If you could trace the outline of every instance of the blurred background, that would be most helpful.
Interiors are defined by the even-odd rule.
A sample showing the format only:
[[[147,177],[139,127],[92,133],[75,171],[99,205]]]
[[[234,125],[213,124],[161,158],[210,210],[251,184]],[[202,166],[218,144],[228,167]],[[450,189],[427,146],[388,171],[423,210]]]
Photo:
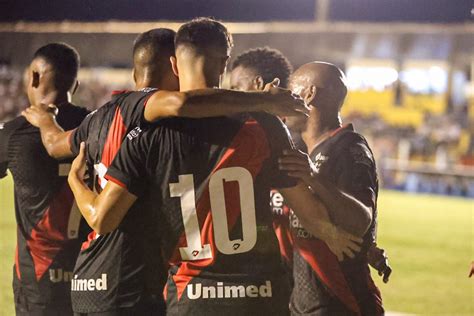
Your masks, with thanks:
[[[131,49],[136,35],[151,28],[168,27],[176,30],[183,21],[199,16],[211,16],[224,21],[234,36],[235,47],[231,55],[236,56],[249,48],[268,46],[281,50],[296,68],[307,62],[316,60],[332,62],[345,71],[350,91],[343,109],[344,122],[353,122],[356,129],[366,136],[375,153],[382,188],[379,203],[379,245],[387,249],[394,268],[392,280],[386,285],[379,283],[387,310],[410,314],[473,315],[474,288],[467,276],[470,261],[474,258],[473,243],[474,151],[474,4],[472,0],[203,0],[125,0],[105,1],[79,0],[59,1],[7,0],[0,3],[0,123],[15,118],[28,103],[23,87],[23,74],[35,50],[46,43],[60,41],[67,42],[76,48],[81,56],[80,87],[73,99],[74,103],[93,109],[106,102],[112,90],[133,87],[131,71]],[[0,182],[0,251],[2,267],[10,267],[15,239],[10,179]],[[9,315],[11,272],[7,268],[0,280],[0,304],[6,305],[0,311]]]

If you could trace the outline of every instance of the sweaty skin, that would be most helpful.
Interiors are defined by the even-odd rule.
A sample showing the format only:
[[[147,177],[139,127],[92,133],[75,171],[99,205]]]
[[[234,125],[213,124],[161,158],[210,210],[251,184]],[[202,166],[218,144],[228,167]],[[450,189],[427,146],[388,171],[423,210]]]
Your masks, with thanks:
[[[83,180],[85,165],[84,145],[81,145],[81,153],[74,161],[68,179],[69,183],[76,198],[77,204],[84,217],[91,227],[99,234],[110,232],[117,227],[137,197],[121,186],[109,181],[102,192],[98,194],[90,190]],[[354,252],[360,251],[361,238],[354,236],[335,226],[329,221],[329,217],[325,208],[314,196],[305,184],[300,182],[297,186],[280,191],[298,216],[303,226],[312,234],[325,241],[333,253],[337,256],[339,260],[343,260],[344,256],[354,257]],[[174,73],[180,77],[180,91],[186,91],[209,88],[207,87],[219,82],[219,78],[225,69],[228,56],[218,57],[212,55],[208,61],[203,55],[196,56],[184,48],[176,50],[177,58],[171,57]]]
[[[306,143],[309,153],[313,150],[315,146],[325,140],[329,132],[341,126],[339,112],[347,91],[344,81],[344,75],[338,68],[331,64],[319,62],[313,62],[302,66],[294,72],[290,80],[290,88],[294,93],[300,95],[307,103],[312,105],[310,117],[300,131],[302,139]],[[361,201],[337,188],[334,184],[327,183],[318,178],[314,172],[308,157],[304,153],[288,152],[280,160],[280,169],[288,171],[292,175],[305,181],[322,200],[332,215],[341,226],[360,237],[364,235],[371,223],[373,211],[370,206],[370,201]],[[290,118],[288,121],[290,129],[295,122]]]
[[[291,130],[300,135],[310,152],[319,144],[327,138],[330,132],[341,127],[340,110],[345,98],[347,91],[344,74],[340,69],[331,64],[323,62],[311,62],[302,66],[293,73],[290,80],[289,86],[293,93],[300,95],[311,107],[309,119],[305,122],[299,118],[287,118],[287,124]],[[287,171],[289,175],[299,178],[311,187],[314,193],[318,195],[336,222],[349,232],[362,237],[371,225],[373,210],[370,198],[359,200],[353,196],[341,190],[333,184],[325,182],[317,177],[312,163],[307,155],[301,152],[286,152],[280,160],[280,169]],[[369,262],[382,276],[386,284],[392,271],[389,265],[384,250],[376,247],[374,243],[369,250]]]

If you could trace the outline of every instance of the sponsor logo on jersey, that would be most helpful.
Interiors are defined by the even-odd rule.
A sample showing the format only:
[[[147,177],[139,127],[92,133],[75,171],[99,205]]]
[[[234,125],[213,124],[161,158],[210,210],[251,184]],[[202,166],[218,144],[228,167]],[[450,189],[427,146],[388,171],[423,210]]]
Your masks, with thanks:
[[[49,269],[49,278],[52,283],[66,282],[70,282],[72,278],[73,272],[71,271],[65,271],[62,269]]]
[[[130,131],[127,135],[128,140],[132,140],[137,137],[139,136],[139,135],[142,131],[140,127],[136,127]]]
[[[306,239],[313,238],[313,235],[306,230],[302,225],[299,219],[296,215],[291,209],[290,212],[289,218],[290,222],[290,226],[292,229],[297,238],[302,238]]]
[[[103,291],[107,290],[107,274],[101,274],[101,277],[97,279],[79,279],[77,275],[75,275],[73,279],[71,281],[71,290],[74,291]]]
[[[218,282],[216,285],[203,285],[202,283],[190,284],[187,285],[187,295],[190,300],[203,299],[224,299],[243,298],[247,297],[251,298],[268,297],[272,297],[272,286],[271,281],[267,280],[265,284],[259,285],[240,285],[236,284],[230,285],[226,285],[222,282]]]
[[[284,216],[284,208],[283,210],[284,204],[284,199],[281,193],[277,191],[273,190],[272,190],[270,194],[270,202],[273,214],[276,215]]]

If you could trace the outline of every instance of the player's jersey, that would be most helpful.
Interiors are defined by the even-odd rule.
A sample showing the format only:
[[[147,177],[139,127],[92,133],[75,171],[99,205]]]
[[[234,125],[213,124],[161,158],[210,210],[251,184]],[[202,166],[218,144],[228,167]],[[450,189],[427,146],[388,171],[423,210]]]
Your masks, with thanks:
[[[275,117],[264,114],[252,114],[253,118],[246,116],[231,118],[187,119],[164,119],[157,128],[138,134],[129,134],[119,154],[108,172],[108,179],[126,187],[139,198],[152,200],[157,217],[156,227],[161,237],[155,251],[161,251],[171,266],[166,291],[168,315],[283,315],[288,312],[289,288],[288,279],[281,264],[279,247],[272,225],[272,215],[269,207],[270,187],[282,188],[296,185],[296,181],[280,173],[278,169],[277,160],[283,149],[291,148],[291,140],[281,121]]]
[[[325,244],[311,235],[300,225],[297,217],[292,213],[290,219],[295,245],[293,268],[295,285],[292,294],[290,307],[294,315],[381,315],[383,311],[380,293],[371,278],[367,260],[367,250],[375,239],[376,231],[376,203],[378,191],[378,183],[374,158],[372,153],[365,139],[353,130],[352,125],[347,125],[336,130],[310,153],[310,158],[314,162],[318,176],[327,181],[333,183],[340,189],[366,204],[371,206],[374,211],[372,224],[363,238],[362,250],[358,253],[354,259],[347,259],[340,263]]]
[[[293,287],[292,265],[293,267],[293,238],[290,226],[290,221],[294,211],[284,203],[284,199],[281,193],[274,189],[271,192],[270,204],[273,215],[273,226],[279,242],[281,255],[282,255],[282,260],[290,275],[290,282]],[[298,135],[291,135],[296,148],[305,152],[307,151],[306,147]]]
[[[88,230],[74,201],[74,197],[67,183],[67,177],[71,164],[70,160],[58,161],[50,157],[43,146],[39,130],[27,122],[25,118],[19,117],[0,126],[0,178],[6,176],[7,168],[13,176],[14,185],[15,212],[17,224],[17,242],[13,282],[15,297],[26,296],[31,303],[45,305],[70,306],[70,283],[72,272],[80,247],[81,242],[85,240]],[[87,114],[85,109],[64,103],[60,108],[57,121],[63,129],[69,130],[77,127]]]
[[[282,260],[288,271],[292,273],[293,257],[293,238],[291,233],[290,224],[290,214],[291,210],[288,206],[284,204],[284,199],[281,193],[274,189],[271,191],[270,202],[271,208],[273,216],[273,227],[277,236],[280,248],[280,251],[282,256]]]
[[[146,264],[147,260],[158,260],[158,253],[145,250],[146,242],[143,235],[147,219],[145,215],[147,207],[136,202],[117,230],[100,236],[94,232],[90,234],[87,241],[82,246],[74,271],[71,289],[71,294],[74,312],[87,313],[111,311],[121,308],[133,307],[149,295],[157,294],[161,296],[164,280],[159,288],[158,273],[163,273],[163,269],[155,271],[146,270]],[[86,141],[86,152],[89,169],[94,171],[91,177],[94,181],[92,185],[99,193],[106,184],[104,176],[108,168],[119,149],[125,135],[129,132],[131,128],[141,124],[143,112],[149,98],[157,89],[146,89],[139,91],[132,91],[114,92],[111,101],[89,115],[76,131],[72,133],[70,138],[71,150],[77,153],[81,142]],[[132,216],[136,211],[144,216]]]

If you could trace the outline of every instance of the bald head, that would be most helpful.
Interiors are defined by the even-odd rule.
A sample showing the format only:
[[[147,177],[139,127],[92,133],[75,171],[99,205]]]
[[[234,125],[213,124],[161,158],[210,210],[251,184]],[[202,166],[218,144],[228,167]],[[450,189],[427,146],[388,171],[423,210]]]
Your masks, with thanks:
[[[344,73],[336,66],[332,64],[324,62],[312,62],[304,65],[297,69],[292,75],[290,81],[290,86],[294,93],[300,94],[304,91],[311,90],[311,87],[314,87],[316,94],[312,96],[312,100],[315,104],[315,106],[327,108],[335,108],[339,110],[343,103],[347,92]]]

